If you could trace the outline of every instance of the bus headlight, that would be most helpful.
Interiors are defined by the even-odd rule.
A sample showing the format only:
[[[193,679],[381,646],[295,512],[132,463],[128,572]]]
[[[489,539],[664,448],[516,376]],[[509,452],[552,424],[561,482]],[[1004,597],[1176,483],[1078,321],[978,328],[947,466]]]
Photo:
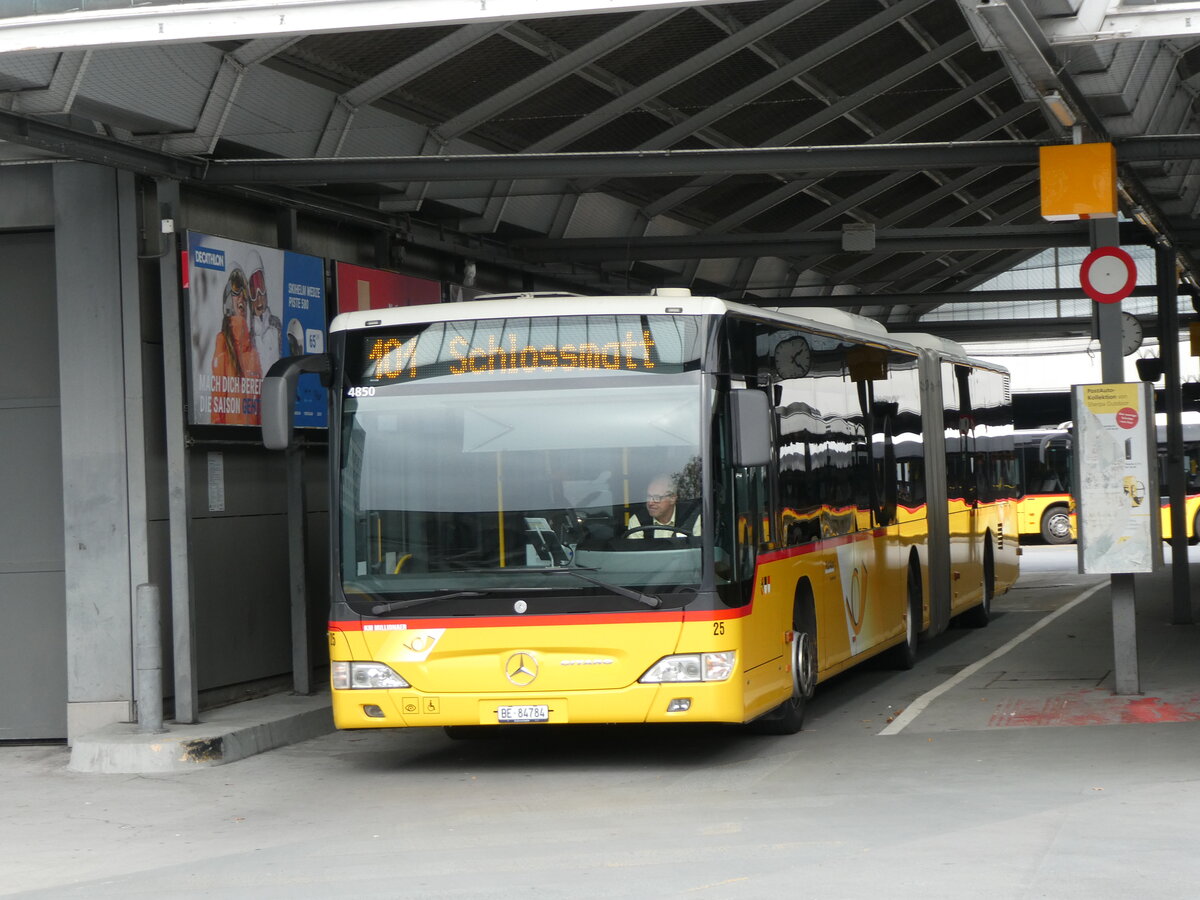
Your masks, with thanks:
[[[674,655],[663,658],[653,665],[638,681],[644,683],[666,683],[716,681],[726,681],[733,672],[736,656],[735,651],[724,651],[711,653]]]
[[[341,690],[350,689],[366,689],[407,688],[412,686],[387,665],[376,662],[358,662],[332,661],[331,666],[331,677],[333,688]]]

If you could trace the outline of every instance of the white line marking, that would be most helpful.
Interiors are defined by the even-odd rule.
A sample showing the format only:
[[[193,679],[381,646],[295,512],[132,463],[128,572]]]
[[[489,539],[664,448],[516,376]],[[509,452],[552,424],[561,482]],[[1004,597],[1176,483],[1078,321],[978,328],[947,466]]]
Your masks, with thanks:
[[[878,734],[882,736],[898,734],[907,726],[937,698],[977,672],[985,666],[1008,652],[1062,615],[1071,610],[1103,588],[1110,587],[1110,582],[1106,580],[1092,587],[1067,604],[1040,620],[1025,631],[985,657],[968,666],[939,685],[919,697]]]

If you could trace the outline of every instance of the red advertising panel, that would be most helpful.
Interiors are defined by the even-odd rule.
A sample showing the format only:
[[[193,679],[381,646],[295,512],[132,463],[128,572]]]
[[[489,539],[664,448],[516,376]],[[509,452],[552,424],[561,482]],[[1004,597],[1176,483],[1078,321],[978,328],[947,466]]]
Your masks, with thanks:
[[[339,313],[442,302],[441,282],[339,262],[335,264],[335,286]]]

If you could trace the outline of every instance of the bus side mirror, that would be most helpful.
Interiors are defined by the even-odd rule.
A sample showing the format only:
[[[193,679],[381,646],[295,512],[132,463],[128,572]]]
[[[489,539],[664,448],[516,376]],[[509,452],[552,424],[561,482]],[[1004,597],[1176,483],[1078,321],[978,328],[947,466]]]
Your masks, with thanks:
[[[729,396],[732,417],[734,464],[743,467],[753,467],[766,465],[770,461],[771,455],[769,398],[764,391],[746,389],[731,392]]]
[[[301,374],[307,372],[318,373],[327,384],[332,368],[331,358],[326,354],[310,354],[281,358],[271,366],[262,383],[261,398],[261,417],[262,443],[267,449],[286,450],[291,446],[293,434],[293,417],[297,383]]]

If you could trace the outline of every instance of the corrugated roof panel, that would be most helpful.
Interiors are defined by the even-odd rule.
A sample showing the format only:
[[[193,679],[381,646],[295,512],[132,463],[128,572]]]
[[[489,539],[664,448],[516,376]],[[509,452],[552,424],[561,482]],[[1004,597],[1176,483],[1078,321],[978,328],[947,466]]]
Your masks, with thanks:
[[[419,98],[423,106],[442,110],[446,119],[486,102],[494,94],[542,68],[547,62],[540,55],[498,33],[487,38],[465,51],[411,80],[391,95],[395,99],[407,96]]]
[[[423,50],[457,30],[457,26],[431,26],[420,28],[310,35],[286,50],[282,58],[306,61],[344,79],[349,86],[363,82],[407,58]]]

